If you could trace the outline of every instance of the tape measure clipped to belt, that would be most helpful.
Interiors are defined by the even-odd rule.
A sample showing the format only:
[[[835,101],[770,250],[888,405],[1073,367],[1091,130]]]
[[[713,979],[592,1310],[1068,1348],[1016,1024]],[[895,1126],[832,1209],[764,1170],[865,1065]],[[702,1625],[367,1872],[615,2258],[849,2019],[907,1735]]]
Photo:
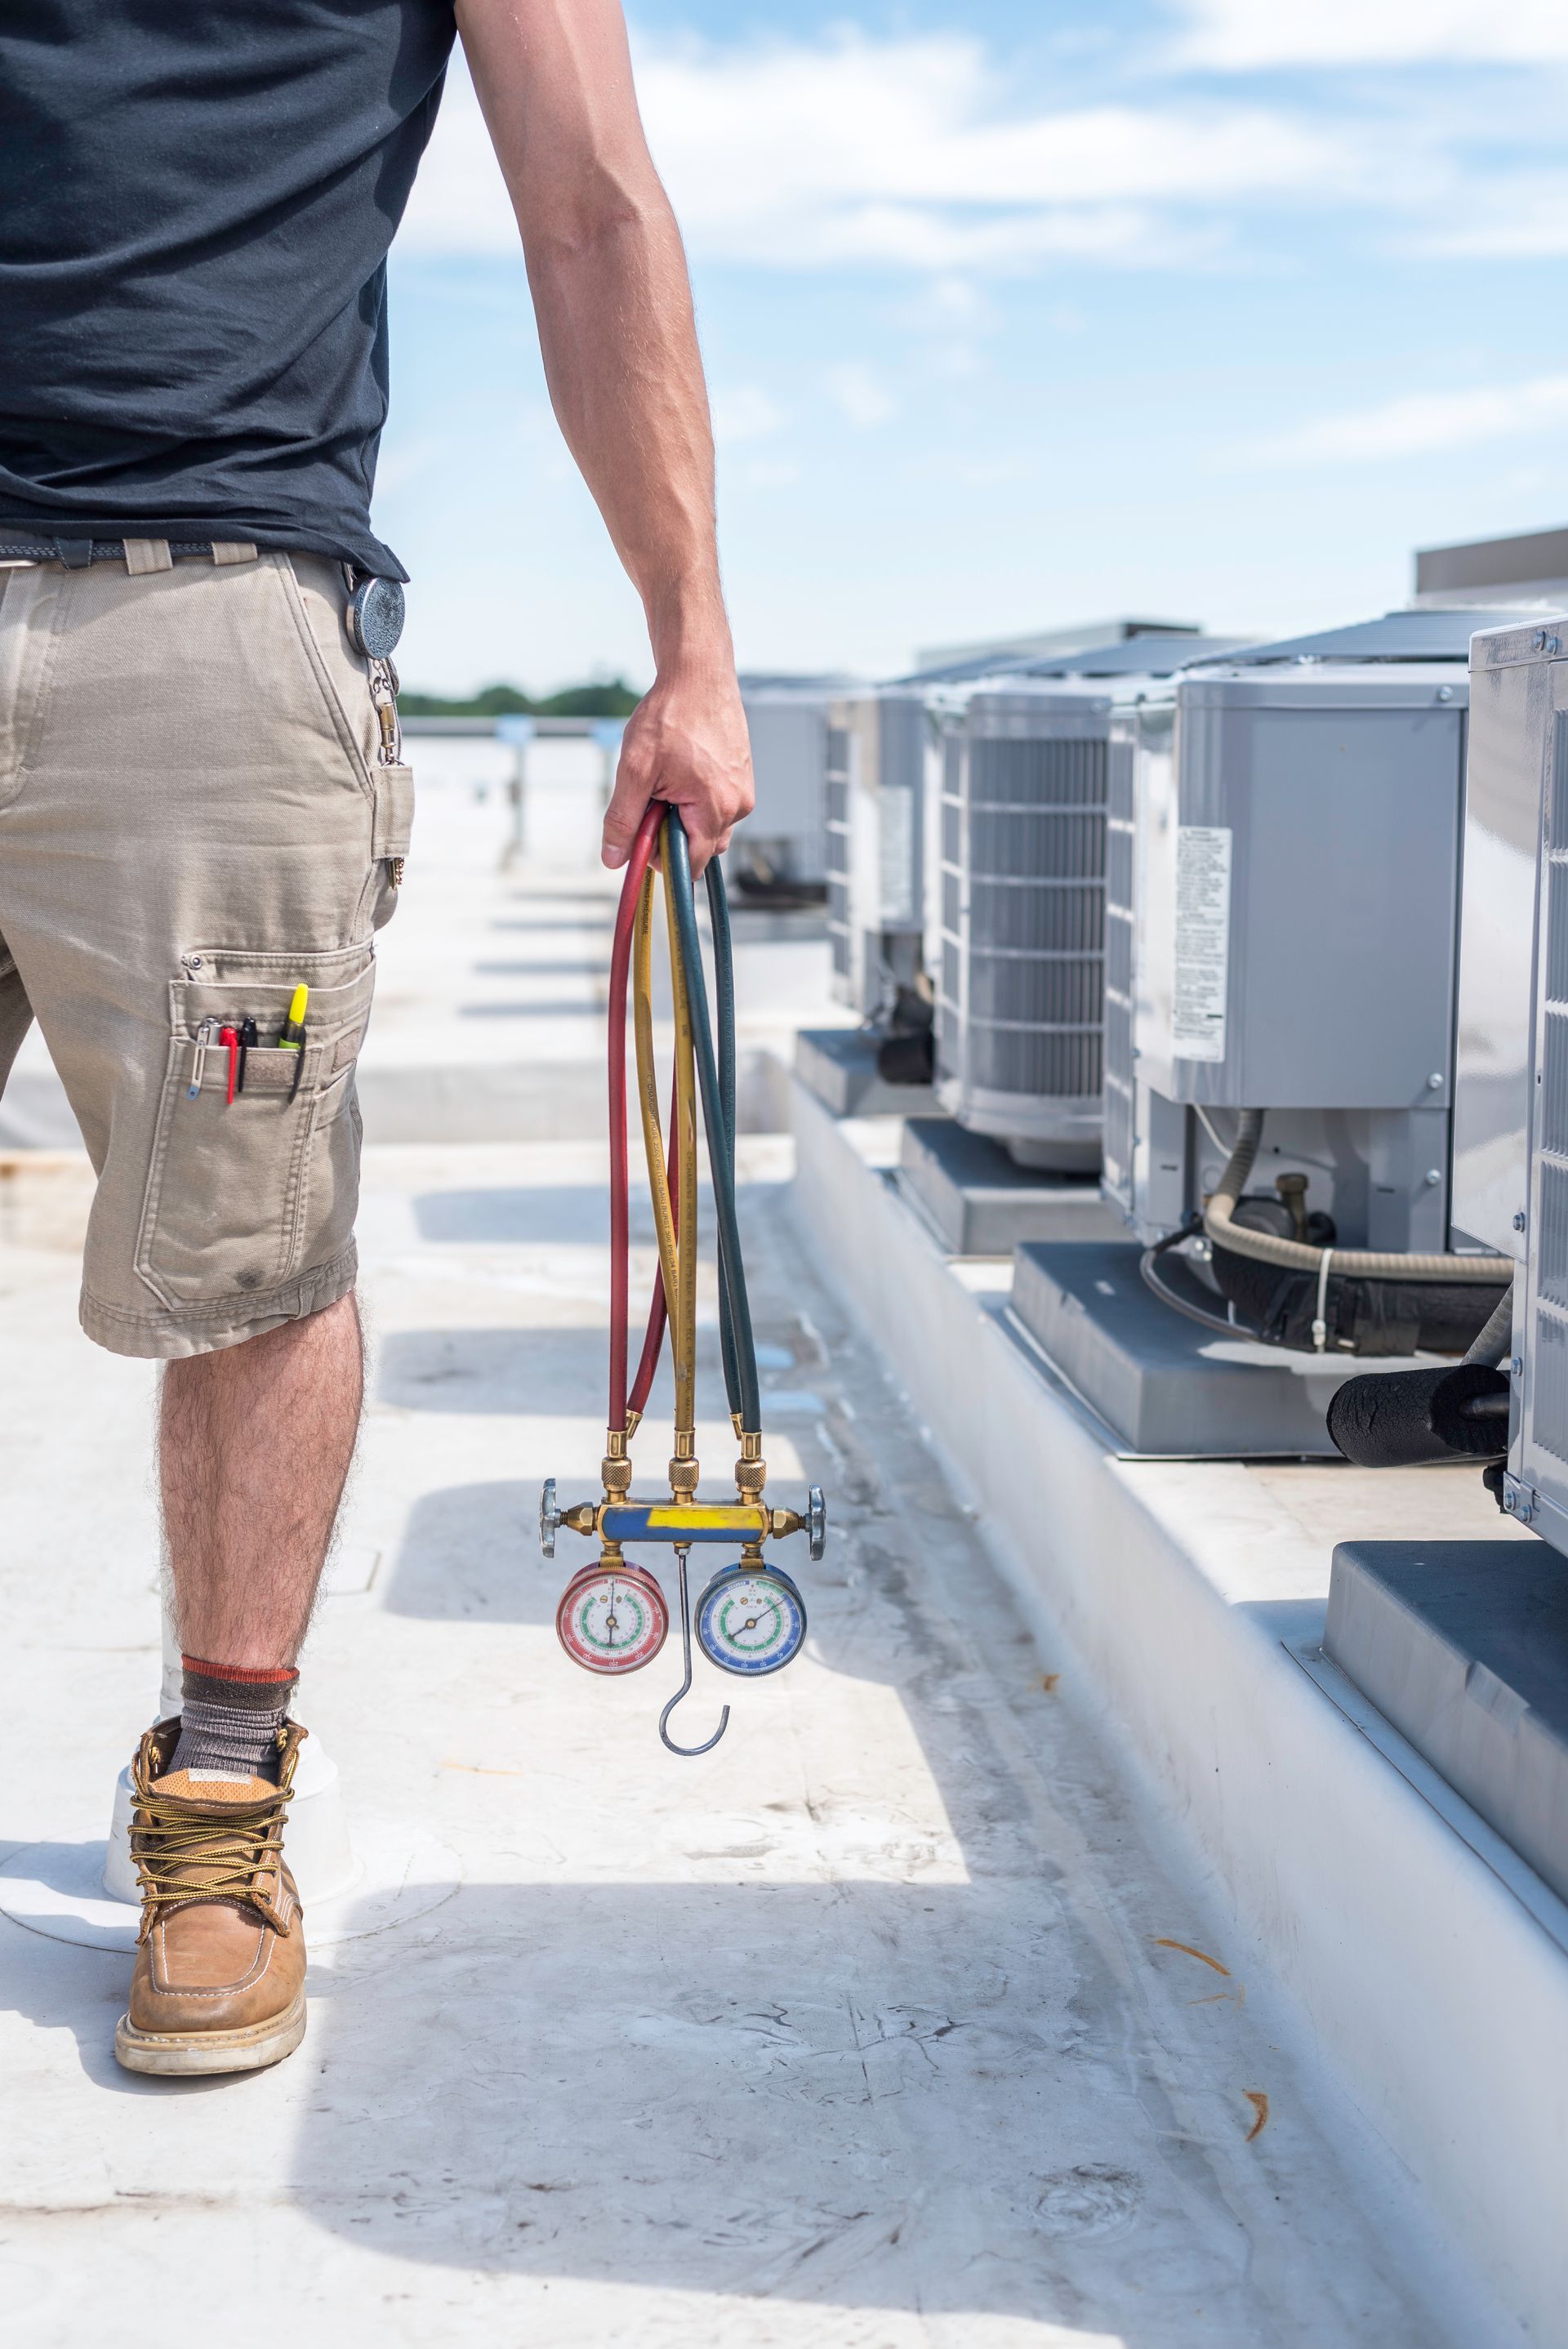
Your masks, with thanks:
[[[714,952],[717,1040],[710,1021],[686,836],[678,812],[654,802],[643,818],[628,863],[616,920],[609,990],[609,1100],[611,1161],[611,1300],[607,1433],[601,1501],[561,1509],[552,1478],[542,1488],[540,1539],[550,1558],[562,1528],[597,1539],[600,1555],[570,1578],[557,1609],[557,1636],[574,1662],[612,1676],[639,1670],[659,1654],[669,1630],[669,1610],[655,1573],[626,1552],[671,1548],[676,1560],[685,1679],[660,1715],[660,1737],[674,1754],[707,1753],[726,1731],[728,1705],[714,1735],[698,1747],[679,1746],[668,1733],[669,1715],[691,1689],[693,1621],[686,1563],[694,1547],[727,1551],[696,1602],[696,1638],[709,1659],[726,1671],[749,1678],[779,1671],[799,1653],[807,1631],[806,1606],[794,1578],[765,1555],[765,1543],[804,1531],[813,1561],[824,1552],[824,1495],[813,1486],[804,1514],[768,1504],[756,1355],[736,1207],[736,1051],[733,956],[725,882],[717,858],[706,869]],[[733,1501],[703,1500],[696,1444],[696,1318],[698,1251],[696,1131],[699,1101],[715,1201],[721,1350],[729,1412],[738,1445]],[[625,1027],[631,997],[638,1099],[659,1260],[638,1368],[629,1385],[630,1190]],[[650,1502],[634,1497],[630,1444],[640,1424],[669,1329],[676,1403],[667,1496]],[[676,1040],[667,1134],[661,1111],[654,1048],[652,947],[655,846],[665,896]]]

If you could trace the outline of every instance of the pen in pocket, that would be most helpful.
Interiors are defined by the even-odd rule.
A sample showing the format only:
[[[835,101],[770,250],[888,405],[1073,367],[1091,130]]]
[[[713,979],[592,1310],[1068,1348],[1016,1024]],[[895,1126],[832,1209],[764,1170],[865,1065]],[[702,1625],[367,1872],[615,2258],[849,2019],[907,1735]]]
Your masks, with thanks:
[[[281,1030],[278,1041],[279,1049],[302,1050],[305,1038],[304,1016],[310,992],[307,985],[300,982],[294,989],[287,1016]]]
[[[214,1018],[207,1017],[200,1022],[195,1032],[195,1049],[191,1079],[187,1090],[187,1099],[195,1100],[200,1096],[203,1081],[206,1055],[218,1022]]]
[[[296,985],[293,992],[288,1013],[278,1040],[279,1049],[292,1050],[298,1055],[288,1097],[292,1102],[299,1090],[304,1070],[304,1051],[306,1040],[305,1014],[309,993],[308,986],[303,982]]]

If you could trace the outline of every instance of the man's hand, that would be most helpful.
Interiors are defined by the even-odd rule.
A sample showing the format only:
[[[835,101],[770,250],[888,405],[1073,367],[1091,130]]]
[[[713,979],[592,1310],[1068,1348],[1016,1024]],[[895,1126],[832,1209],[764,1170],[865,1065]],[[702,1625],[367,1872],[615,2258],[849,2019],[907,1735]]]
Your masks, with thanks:
[[[657,680],[628,725],[604,837],[604,863],[623,864],[646,801],[656,794],[683,809],[698,872],[752,805],[748,744],[719,584],[714,519],[712,435],[683,249],[641,129],[620,0],[457,0],[457,18],[474,81],[519,221],[553,409],[646,612]]]
[[[691,674],[676,670],[660,678],[627,722],[614,794],[604,820],[603,861],[613,869],[625,864],[641,816],[651,797],[664,800],[680,809],[689,842],[694,874],[700,874],[711,856],[728,848],[732,826],[750,812],[754,800],[748,729],[733,674]]]

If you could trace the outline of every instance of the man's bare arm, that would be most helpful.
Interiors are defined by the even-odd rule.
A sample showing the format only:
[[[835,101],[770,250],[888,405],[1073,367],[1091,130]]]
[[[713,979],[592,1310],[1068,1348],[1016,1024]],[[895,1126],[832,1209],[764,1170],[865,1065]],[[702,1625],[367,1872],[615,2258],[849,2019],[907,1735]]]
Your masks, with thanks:
[[[554,412],[646,611],[656,681],[628,725],[604,833],[604,863],[622,864],[647,799],[655,794],[682,807],[697,870],[727,843],[731,826],[752,807],[749,750],[719,581],[715,534],[712,437],[684,252],[673,214],[649,155],[637,111],[621,0],[458,0],[458,22],[480,99],[518,216]]]

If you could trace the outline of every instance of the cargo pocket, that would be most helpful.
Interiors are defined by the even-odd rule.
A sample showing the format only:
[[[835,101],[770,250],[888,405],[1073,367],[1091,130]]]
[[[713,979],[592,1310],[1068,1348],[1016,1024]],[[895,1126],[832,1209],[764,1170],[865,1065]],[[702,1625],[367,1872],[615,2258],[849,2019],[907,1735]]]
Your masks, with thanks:
[[[367,942],[335,954],[292,956],[204,949],[187,959],[187,977],[170,983],[170,1039],[137,1251],[137,1273],[167,1308],[263,1295],[330,1263],[350,1245],[356,1205],[358,1143],[353,1076],[375,986],[372,950]],[[245,1052],[242,1080],[229,1101],[232,1051],[217,1040],[221,1029],[239,1029],[253,1018],[262,1040]],[[294,1051],[276,1043],[298,982],[310,987],[304,1047]]]
[[[373,881],[371,919],[375,928],[382,927],[396,910],[411,840],[415,799],[413,770],[404,763],[373,766],[374,808],[372,829]]]

